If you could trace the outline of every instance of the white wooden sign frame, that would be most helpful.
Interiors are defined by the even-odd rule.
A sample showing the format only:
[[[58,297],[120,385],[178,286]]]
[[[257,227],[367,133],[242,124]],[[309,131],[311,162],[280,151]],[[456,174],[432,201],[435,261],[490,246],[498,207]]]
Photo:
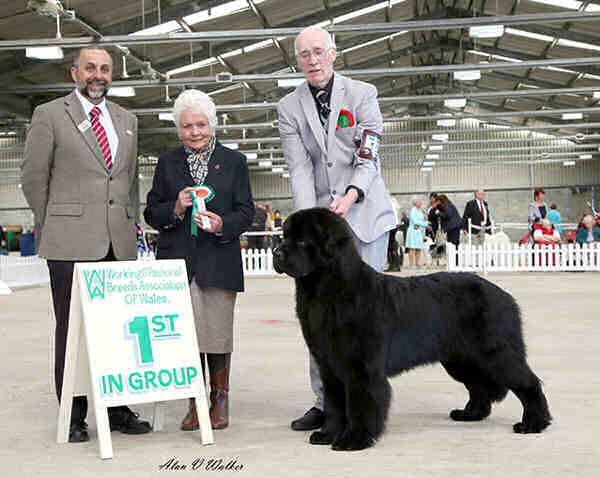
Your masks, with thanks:
[[[100,459],[110,459],[113,455],[107,407],[151,402],[155,403],[152,425],[153,431],[160,431],[164,424],[166,401],[187,398],[195,398],[200,428],[201,443],[205,445],[214,443],[198,348],[185,264],[183,260],[159,261],[116,261],[110,262],[76,263],[74,269],[61,404],[59,410],[57,433],[57,443],[68,443],[73,396],[87,395],[95,412],[100,455]],[[121,330],[125,321],[133,313],[134,305],[129,312],[126,307],[111,308],[110,316],[98,317],[99,302],[92,303],[90,288],[83,271],[98,270],[117,270],[136,271],[149,268],[178,268],[183,271],[179,281],[180,287],[185,281],[185,288],[172,295],[177,299],[171,307],[179,312],[177,319],[184,325],[187,334],[194,335],[183,340],[184,346],[177,344],[177,355],[185,358],[185,363],[190,365],[188,369],[195,367],[197,373],[187,386],[178,388],[174,386],[166,389],[151,389],[133,396],[125,390],[120,390],[119,396],[103,396],[101,388],[105,376],[100,377],[104,369],[107,355],[115,352],[115,341],[108,343],[105,337],[98,337],[99,325],[103,329]],[[157,313],[164,309],[165,305],[156,306]],[[143,292],[133,292],[130,296],[143,294]],[[169,292],[162,292],[163,297],[169,297]],[[99,319],[103,320],[102,324],[97,323]],[[185,372],[182,367],[182,379]],[[144,310],[150,309],[145,305]]]

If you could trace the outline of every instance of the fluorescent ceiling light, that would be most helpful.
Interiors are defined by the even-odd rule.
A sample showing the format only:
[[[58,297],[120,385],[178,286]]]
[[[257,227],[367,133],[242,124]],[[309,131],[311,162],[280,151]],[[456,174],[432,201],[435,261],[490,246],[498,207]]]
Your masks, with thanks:
[[[147,28],[143,30],[140,30],[129,35],[129,36],[152,35],[157,35],[171,33],[181,29],[181,27],[176,21],[172,20],[167,22]]]
[[[576,113],[563,113],[562,115],[562,119],[565,120],[575,120],[582,119],[584,114],[575,112]]]
[[[455,126],[456,122],[456,120],[454,119],[440,119],[442,120],[437,120],[437,123],[435,123],[439,126],[446,127],[451,127]]]
[[[422,167],[421,170],[423,172],[428,172],[432,171],[433,168],[431,167]]]
[[[461,108],[466,106],[466,99],[464,98],[459,98],[455,99],[446,99],[443,104],[447,107],[452,108]]]
[[[159,116],[159,120],[166,121],[170,121],[174,122],[174,117],[172,113],[159,113],[158,118]]]
[[[435,166],[435,161],[424,161],[423,164],[424,167]]]
[[[554,40],[554,37],[546,35],[539,34],[512,28],[506,28],[505,32],[514,35],[534,39],[547,42],[550,42]]]
[[[236,150],[240,147],[239,146],[238,143],[229,143],[223,142],[223,145],[231,149]]]
[[[600,91],[597,91],[593,92],[593,97],[596,98],[600,98]]]
[[[119,97],[132,97],[136,95],[135,90],[133,87],[110,87],[107,93],[108,96]]]
[[[478,80],[481,78],[481,74],[480,70],[467,70],[463,71],[458,71],[454,72],[454,80],[469,81],[473,81]]]
[[[282,173],[284,172],[284,168],[282,167],[273,167],[272,170],[273,173]]]
[[[575,161],[569,160],[571,161],[563,161],[563,165],[566,166],[574,166],[576,164]]]
[[[259,161],[259,163],[258,163],[260,167],[272,167],[272,161],[268,160],[262,160],[264,161]]]
[[[277,80],[277,86],[283,88],[293,88],[298,86],[304,82],[306,78],[295,78],[293,79],[283,79]]]
[[[339,16],[333,19],[333,24],[344,22],[360,16],[366,15],[375,11],[383,9],[388,7],[388,0],[362,9],[356,10],[347,14]]]
[[[285,171],[282,175],[283,178],[289,178],[290,176],[290,174],[286,172]]]
[[[431,160],[439,159],[439,154],[426,154],[425,157],[426,159]]]
[[[28,58],[43,59],[47,60],[58,59],[64,59],[62,48],[55,46],[49,46],[47,47],[30,47],[26,48],[26,55]]]
[[[215,57],[211,57],[182,67],[167,71],[167,75],[171,76],[190,71],[214,65],[218,63]]]
[[[600,46],[595,45],[587,43],[575,41],[564,39],[559,39],[557,43],[557,44],[562,46],[578,48],[592,50],[600,51]]]
[[[437,133],[439,134],[434,134],[432,135],[432,139],[436,141],[440,141],[444,142],[448,141],[449,137],[449,135],[445,133]]]
[[[187,16],[183,17],[183,20],[189,25],[193,25],[198,23],[215,19],[235,13],[238,13],[249,9],[247,0],[234,0],[213,8],[203,10]],[[254,0],[255,5],[261,4],[265,0]]]
[[[592,155],[590,154],[583,154],[579,155],[579,158],[584,160],[588,159],[592,159]]]
[[[443,145],[429,145],[428,149],[431,151],[439,151],[443,150]]]
[[[568,9],[577,10],[582,6],[582,2],[574,0],[530,0],[535,3],[539,3]]]
[[[273,45],[273,41],[272,39],[269,39],[254,43],[243,48],[244,52],[249,52],[264,48],[269,47]]]
[[[501,37],[504,33],[504,25],[484,25],[482,26],[471,26],[469,29],[469,36],[473,38],[496,38]]]
[[[257,159],[258,156],[257,153],[247,152],[249,153],[245,153],[245,155],[248,160],[253,160]]]

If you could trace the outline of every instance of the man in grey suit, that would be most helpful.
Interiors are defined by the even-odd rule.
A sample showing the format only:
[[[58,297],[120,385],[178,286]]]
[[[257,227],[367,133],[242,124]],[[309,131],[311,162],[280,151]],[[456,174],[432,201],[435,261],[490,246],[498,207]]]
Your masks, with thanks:
[[[382,126],[382,119],[377,100],[377,89],[372,85],[347,78],[334,72],[333,67],[336,56],[336,48],[329,33],[320,27],[313,26],[305,29],[296,37],[295,50],[298,65],[308,80],[281,100],[278,106],[280,136],[285,157],[288,164],[295,208],[326,207],[346,218],[354,234],[355,242],[363,260],[379,271],[383,271],[386,258],[389,232],[396,227],[395,214],[382,177],[378,149]],[[303,415],[291,423],[293,430],[309,430],[319,428],[323,425],[323,390],[317,364],[312,356],[310,362],[311,386],[316,396],[316,404]]]
[[[68,95],[38,106],[34,112],[26,140],[22,169],[24,194],[35,215],[36,244],[39,255],[47,259],[49,269],[56,322],[55,347],[55,378],[57,397],[61,398],[74,262],[85,261],[136,260],[135,222],[138,200],[137,160],[137,118],[116,104],[105,100],[112,78],[112,59],[106,50],[96,47],[87,47],[78,52],[71,70],[76,89]],[[148,433],[151,429],[149,423],[138,419],[136,414],[126,407],[109,408],[110,429],[132,434]],[[69,442],[89,441],[86,422],[87,398],[74,396]]]

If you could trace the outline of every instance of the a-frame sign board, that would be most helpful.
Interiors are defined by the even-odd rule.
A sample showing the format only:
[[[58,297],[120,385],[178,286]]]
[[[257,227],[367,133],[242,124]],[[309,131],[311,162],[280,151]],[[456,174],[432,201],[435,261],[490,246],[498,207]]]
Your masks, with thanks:
[[[68,441],[73,396],[87,395],[95,412],[101,459],[113,458],[112,445],[107,411],[108,407],[154,402],[153,431],[161,430],[164,419],[164,401],[196,397],[202,444],[212,444],[213,438],[198,348],[185,264],[183,260],[163,260],[159,261],[129,261],[82,263],[75,263],[61,404],[58,421],[57,442],[64,443]]]

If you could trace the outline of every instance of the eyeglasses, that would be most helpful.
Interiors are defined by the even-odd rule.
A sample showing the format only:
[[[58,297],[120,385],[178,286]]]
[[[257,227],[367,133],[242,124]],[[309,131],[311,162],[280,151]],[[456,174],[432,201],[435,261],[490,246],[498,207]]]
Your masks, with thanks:
[[[296,55],[297,60],[303,62],[309,62],[312,55],[317,61],[321,61],[326,55],[329,52],[330,48],[326,49],[316,48],[312,50],[305,50],[297,54]]]

